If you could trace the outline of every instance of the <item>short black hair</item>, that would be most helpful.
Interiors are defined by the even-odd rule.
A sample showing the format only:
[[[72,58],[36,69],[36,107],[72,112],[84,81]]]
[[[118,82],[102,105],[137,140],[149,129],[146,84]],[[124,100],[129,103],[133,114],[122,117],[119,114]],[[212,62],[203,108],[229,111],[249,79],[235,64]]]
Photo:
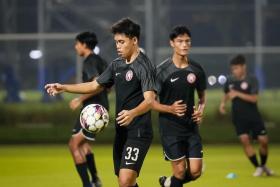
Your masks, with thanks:
[[[187,26],[182,25],[178,25],[174,27],[173,28],[170,33],[169,36],[170,40],[173,40],[180,35],[182,35],[187,34],[191,39],[191,33],[189,29],[188,30]]]
[[[246,64],[246,60],[244,55],[238,54],[240,55],[235,56],[230,62],[230,65],[242,65]]]
[[[140,29],[141,31],[140,25],[136,23],[129,18],[124,18],[113,24],[113,26],[111,28],[111,32],[114,34],[124,34],[128,37],[131,38],[136,37],[139,41],[140,35]]]
[[[88,32],[83,32],[78,34],[76,37],[76,41],[78,41],[83,44],[86,44],[87,48],[91,49],[92,51],[98,43],[97,37],[95,33],[94,32],[90,32],[86,31]]]

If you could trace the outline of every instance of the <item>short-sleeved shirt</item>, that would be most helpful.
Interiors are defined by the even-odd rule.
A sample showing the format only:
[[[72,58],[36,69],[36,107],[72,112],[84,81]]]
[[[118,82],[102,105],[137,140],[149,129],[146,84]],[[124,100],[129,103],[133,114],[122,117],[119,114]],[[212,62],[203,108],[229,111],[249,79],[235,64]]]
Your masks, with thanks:
[[[187,67],[183,68],[177,68],[172,61],[172,58],[169,58],[157,66],[156,80],[157,90],[159,98],[161,104],[172,105],[175,101],[182,100],[187,106],[187,110],[184,116],[180,117],[173,114],[167,113],[159,113],[160,130],[160,134],[165,135],[184,136],[197,131],[197,124],[193,122],[192,117],[193,111],[193,107],[195,104],[195,90],[200,92],[206,90],[206,77],[205,73],[203,69],[199,64],[194,61],[190,59]]]
[[[82,81],[85,82],[89,82],[96,78],[103,73],[108,65],[107,65],[106,61],[102,59],[99,55],[93,54],[88,55],[86,58],[83,62],[82,73]],[[89,98],[83,102],[84,107],[85,106],[89,104],[100,104],[106,108],[107,109],[109,108],[107,92],[107,90],[105,90],[100,93],[96,95]]]
[[[116,115],[123,110],[129,110],[133,109],[139,105],[144,99],[143,93],[147,91],[155,91],[155,82],[154,78],[155,74],[155,67],[150,61],[145,54],[140,52],[137,58],[131,63],[127,64],[124,59],[118,58],[111,63],[108,67],[103,74],[100,75],[97,81],[101,86],[108,87],[115,85],[116,97]],[[152,137],[151,117],[151,113],[150,111],[136,117],[128,126],[124,127],[120,126],[115,121],[116,130],[117,134],[126,135],[129,137]]]
[[[238,97],[237,97],[232,100],[232,113],[233,119],[238,120],[238,119],[259,120],[261,119],[261,117],[256,103],[249,102],[242,99]],[[251,75],[247,75],[243,80],[239,80],[235,78],[232,76],[228,76],[226,82],[224,86],[224,92],[227,93],[232,89],[239,91],[246,94],[250,94],[255,95],[253,94],[258,94],[258,82],[255,76]]]

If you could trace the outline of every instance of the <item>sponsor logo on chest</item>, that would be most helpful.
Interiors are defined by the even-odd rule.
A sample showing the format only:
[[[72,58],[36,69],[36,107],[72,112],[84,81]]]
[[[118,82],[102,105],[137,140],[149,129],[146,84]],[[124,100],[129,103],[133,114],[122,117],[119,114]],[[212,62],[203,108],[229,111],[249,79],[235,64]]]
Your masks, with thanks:
[[[196,75],[194,73],[190,73],[187,75],[187,79],[188,83],[193,84],[196,80]]]
[[[248,87],[248,83],[244,81],[243,81],[240,86],[242,90],[246,90]]]
[[[128,70],[126,73],[125,77],[126,81],[131,81],[133,77],[133,71],[132,70]]]

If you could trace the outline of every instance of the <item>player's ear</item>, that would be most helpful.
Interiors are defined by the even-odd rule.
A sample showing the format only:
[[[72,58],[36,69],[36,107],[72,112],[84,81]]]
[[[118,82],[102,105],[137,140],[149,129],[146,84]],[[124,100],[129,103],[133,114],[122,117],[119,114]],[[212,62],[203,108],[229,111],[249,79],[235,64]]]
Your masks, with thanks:
[[[138,41],[137,37],[133,37],[132,39],[134,44],[136,45],[138,42]]]
[[[174,47],[174,41],[172,40],[168,41],[170,42],[170,46],[173,47]]]

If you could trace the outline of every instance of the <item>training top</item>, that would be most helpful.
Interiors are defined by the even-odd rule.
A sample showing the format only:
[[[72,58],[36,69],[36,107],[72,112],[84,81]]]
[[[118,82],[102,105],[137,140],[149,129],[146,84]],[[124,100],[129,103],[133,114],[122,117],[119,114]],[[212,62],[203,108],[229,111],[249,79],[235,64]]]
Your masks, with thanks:
[[[232,100],[232,113],[233,119],[247,119],[253,121],[258,120],[262,119],[258,110],[257,103],[254,103],[243,100],[241,98],[237,97]],[[232,89],[239,91],[246,94],[258,94],[258,82],[255,76],[253,75],[247,75],[243,80],[239,80],[235,78],[232,76],[227,76],[227,80],[224,86],[224,92],[227,93]]]
[[[108,67],[103,74],[101,74],[97,80],[99,84],[105,87],[110,87],[115,84],[116,100],[116,118],[119,112],[123,110],[130,110],[138,106],[144,99],[143,93],[147,91],[155,91],[155,67],[150,61],[144,53],[140,52],[138,56],[132,63],[128,64],[126,62],[124,59],[120,58],[115,59]],[[130,137],[152,137],[151,117],[151,113],[150,111],[141,115],[134,118],[134,119],[128,126],[124,127],[119,126],[115,120],[115,125],[117,134],[118,134]]]
[[[187,106],[187,110],[184,116],[180,117],[173,114],[167,113],[159,113],[159,121],[160,133],[163,135],[167,135],[184,136],[197,131],[197,124],[193,122],[191,117],[193,113],[193,107],[195,104],[195,89],[199,92],[206,90],[206,76],[204,71],[200,64],[197,63],[191,59],[189,59],[189,63],[187,67],[183,68],[177,68],[173,62],[172,63],[172,58],[168,58],[157,66],[156,81],[156,85],[159,98],[161,104],[172,105],[175,101],[182,100]]]

